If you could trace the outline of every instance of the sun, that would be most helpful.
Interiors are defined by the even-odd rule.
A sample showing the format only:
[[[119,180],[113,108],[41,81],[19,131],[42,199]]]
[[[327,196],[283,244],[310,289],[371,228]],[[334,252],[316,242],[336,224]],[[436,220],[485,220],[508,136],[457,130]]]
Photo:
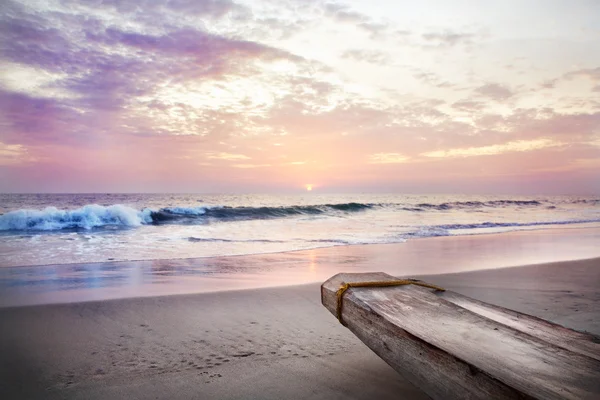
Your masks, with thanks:
[[[307,191],[312,191],[313,187],[313,185],[311,184],[306,184],[305,186]]]

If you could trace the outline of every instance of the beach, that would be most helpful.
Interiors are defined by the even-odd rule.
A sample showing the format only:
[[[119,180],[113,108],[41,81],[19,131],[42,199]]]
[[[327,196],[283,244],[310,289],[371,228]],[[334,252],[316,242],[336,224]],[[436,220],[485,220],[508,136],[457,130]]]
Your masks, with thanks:
[[[162,0],[146,1],[3,0],[1,4],[0,127],[0,400],[109,399],[327,400],[446,399],[456,397],[498,398],[497,393],[535,398],[600,396],[600,359],[595,355],[600,342],[600,100],[600,1],[409,2],[383,1]]]
[[[0,329],[2,398],[144,399],[149,398],[197,399],[279,399],[283,398],[340,399],[394,398],[423,399],[428,397],[402,378],[337,321],[320,303],[320,283],[281,286],[283,281],[274,281],[274,287],[234,290],[206,291],[202,293],[105,299],[98,301],[75,301],[59,304],[0,307]],[[488,269],[444,274],[426,269],[421,275],[409,270],[410,275],[478,299],[540,317],[571,328],[600,334],[600,258],[499,268],[493,263],[487,265]],[[356,260],[359,267],[370,260],[360,260],[357,251],[377,250],[380,258],[371,259],[371,269],[390,270],[381,260],[394,258],[400,248],[409,244],[337,248],[337,257],[345,250],[348,267]],[[454,248],[459,255],[463,238],[425,238],[419,246]],[[302,253],[289,253],[289,263],[311,264]],[[492,235],[481,235],[473,240],[497,242]],[[318,257],[314,263],[316,270],[326,263]],[[541,243],[543,235],[528,233]],[[463,242],[464,247],[474,247],[474,241]],[[448,251],[447,263],[455,263]],[[235,262],[244,263],[245,257],[238,257]]]

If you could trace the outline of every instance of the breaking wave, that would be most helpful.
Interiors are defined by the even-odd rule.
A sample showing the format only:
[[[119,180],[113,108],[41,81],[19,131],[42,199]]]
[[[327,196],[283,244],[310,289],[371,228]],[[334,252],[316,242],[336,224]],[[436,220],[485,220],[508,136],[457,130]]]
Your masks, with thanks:
[[[361,203],[355,202],[331,204],[253,207],[249,206],[217,206],[201,205],[193,207],[184,207],[170,206],[155,210],[148,208],[139,210],[120,204],[105,206],[92,204],[71,210],[61,210],[54,207],[48,207],[42,210],[23,209],[0,214],[0,231],[50,231],[121,227],[128,228],[144,225],[181,224],[205,224],[217,222],[230,222],[250,220],[261,220],[308,216],[344,216],[376,209],[384,209],[395,212],[426,213],[442,212],[455,209],[470,212],[483,212],[486,208],[511,209],[520,212],[524,208],[532,208],[541,206],[545,209],[554,209],[562,203],[545,200],[491,200],[489,201],[463,201],[436,203]],[[433,236],[444,235],[444,230],[451,230],[549,225],[559,225],[600,221],[582,219],[545,222],[487,222],[471,224],[433,225],[427,226],[428,231],[415,233],[415,236]],[[597,205],[598,199],[579,199],[567,201],[571,203]],[[205,239],[190,238],[190,241]]]
[[[150,214],[154,223],[169,222],[182,222],[192,220],[200,216],[205,220],[250,220],[283,218],[293,216],[308,215],[331,214],[337,212],[354,212],[363,211],[375,207],[375,204],[350,203],[343,203],[341,204],[331,204],[302,206],[262,207],[232,207],[224,206],[187,208],[175,207],[164,208],[157,211],[152,211]]]
[[[42,210],[18,210],[9,212],[0,216],[0,230],[38,230],[49,231],[67,229],[89,229],[106,226],[114,226],[133,227],[152,222],[150,213],[145,210],[141,211],[122,205],[101,206],[97,205],[87,205],[78,209],[72,210],[60,210],[54,207],[48,207]]]
[[[134,227],[146,224],[184,223],[202,223],[213,220],[220,220],[224,221],[239,220],[273,219],[294,216],[359,212],[372,208],[375,204],[349,203],[332,204],[301,206],[277,207],[238,207],[216,206],[182,207],[166,207],[155,211],[148,208],[137,210],[127,206],[121,205],[102,206],[94,204],[71,210],[60,210],[54,207],[48,207],[42,210],[18,210],[9,212],[0,216],[0,231],[17,230],[30,230],[51,231],[69,229],[89,229],[112,226],[119,227]]]

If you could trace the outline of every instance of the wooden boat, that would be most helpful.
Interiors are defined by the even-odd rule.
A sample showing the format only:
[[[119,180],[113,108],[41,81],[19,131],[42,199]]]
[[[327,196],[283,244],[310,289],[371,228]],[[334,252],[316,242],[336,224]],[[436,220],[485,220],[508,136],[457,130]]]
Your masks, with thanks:
[[[399,373],[434,399],[600,399],[600,338],[594,335],[576,331],[532,316],[482,302],[451,291],[442,291],[414,284],[380,287],[399,279],[383,273],[351,274],[342,273],[332,277],[321,286],[322,304],[335,315],[361,340]],[[361,285],[370,283],[374,287],[352,287],[353,283]]]

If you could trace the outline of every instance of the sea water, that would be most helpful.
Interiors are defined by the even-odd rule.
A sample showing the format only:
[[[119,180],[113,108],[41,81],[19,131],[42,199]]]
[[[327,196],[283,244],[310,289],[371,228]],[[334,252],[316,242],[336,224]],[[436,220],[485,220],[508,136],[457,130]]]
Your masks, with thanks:
[[[0,194],[0,267],[135,260],[152,260],[271,253],[356,244],[400,243],[422,237],[484,234],[517,230],[546,229],[569,226],[600,226],[600,199],[596,197],[554,196],[390,195],[373,194],[331,195],[308,193],[304,195],[112,194]]]

